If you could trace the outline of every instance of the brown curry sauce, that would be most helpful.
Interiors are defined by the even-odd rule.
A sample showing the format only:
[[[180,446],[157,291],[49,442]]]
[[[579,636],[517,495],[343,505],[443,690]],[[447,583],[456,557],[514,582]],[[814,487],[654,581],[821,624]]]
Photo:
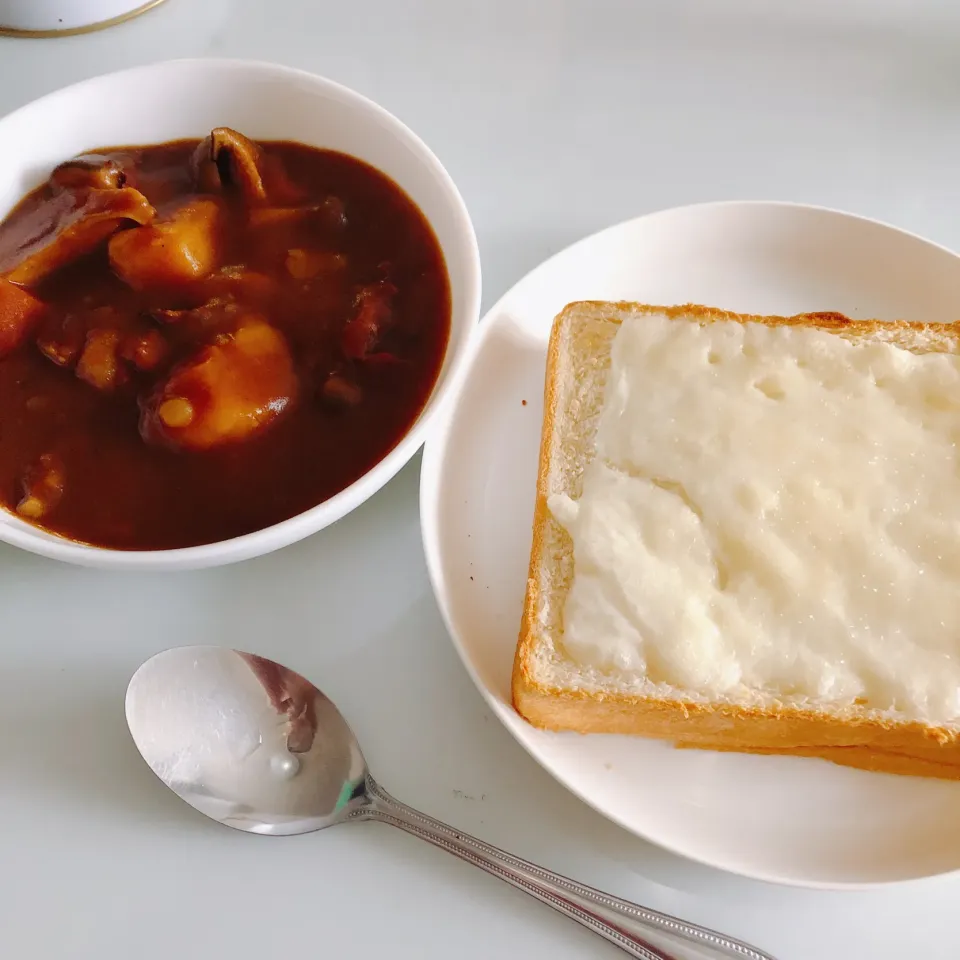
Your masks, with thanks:
[[[259,195],[244,188],[242,170],[222,162],[197,175],[198,141],[182,142],[98,152],[123,172],[119,186],[138,191],[155,210],[154,226],[173,220],[175,232],[132,235],[142,221],[125,221],[112,238],[131,232],[121,243],[98,241],[93,250],[39,278],[17,251],[35,240],[37,215],[65,189],[51,181],[27,196],[0,226],[0,277],[30,276],[17,286],[43,302],[43,315],[14,349],[3,350],[4,317],[0,314],[0,505],[73,540],[118,549],[170,549],[220,541],[264,528],[319,504],[363,475],[397,444],[420,413],[439,374],[449,335],[451,306],[448,278],[439,244],[419,209],[391,180],[356,158],[292,143],[268,142],[257,147],[263,189]],[[178,240],[177,210],[210,196],[202,226],[207,247],[180,257],[180,269],[199,273],[186,279],[149,270],[126,271],[120,255],[146,237],[164,257]],[[232,366],[233,340],[248,323],[263,324],[253,340],[286,343],[285,361],[256,355],[243,366]],[[259,390],[255,418],[234,418],[230,403],[249,403]],[[26,500],[56,493],[37,516]],[[180,415],[206,428],[191,435]],[[190,366],[200,364],[206,380],[194,376]],[[271,398],[271,376],[282,402]],[[220,381],[209,380],[218,362]]]

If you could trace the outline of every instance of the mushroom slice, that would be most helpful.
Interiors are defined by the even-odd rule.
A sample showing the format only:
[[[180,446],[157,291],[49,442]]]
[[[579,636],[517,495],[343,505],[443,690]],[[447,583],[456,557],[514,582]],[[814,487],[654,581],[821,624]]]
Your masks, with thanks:
[[[40,321],[45,311],[45,305],[28,291],[6,279],[0,278],[0,360],[22,344]]]
[[[50,176],[50,182],[53,187],[59,189],[81,189],[85,188],[104,189],[120,189],[126,184],[126,175],[120,164],[111,157],[95,154],[88,154],[79,156],[58,165]]]
[[[225,187],[233,187],[238,191],[245,202],[250,205],[261,204],[266,201],[266,193],[260,168],[261,150],[257,144],[230,127],[215,128],[208,137],[201,141],[194,153],[192,162],[197,183],[202,190],[213,193],[219,192]]]
[[[283,336],[260,317],[248,315],[233,334],[220,336],[176,368],[143,404],[140,429],[145,440],[187,450],[202,451],[245,440],[267,428],[291,408],[296,398],[298,385],[290,350]]]
[[[196,198],[180,207],[169,217],[146,226],[121,232],[111,239],[108,247],[111,266],[119,278],[138,291],[162,289],[205,278],[217,266],[222,215],[220,204],[212,198]]]
[[[0,232],[0,276],[17,283],[29,286],[35,285],[56,270],[91,252],[109,236],[128,223],[147,224],[154,220],[155,210],[140,192],[131,188],[116,189],[90,189],[63,191],[11,218]]]

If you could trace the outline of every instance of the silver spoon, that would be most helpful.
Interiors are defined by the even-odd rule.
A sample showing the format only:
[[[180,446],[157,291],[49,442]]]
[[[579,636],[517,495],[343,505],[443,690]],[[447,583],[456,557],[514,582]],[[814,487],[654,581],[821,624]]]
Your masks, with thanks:
[[[371,776],[355,737],[335,705],[305,678],[271,661],[227,648],[197,646],[168,649],[145,662],[131,679],[126,696],[126,715],[131,734],[143,758],[159,778],[187,803],[213,819],[242,831],[273,835],[298,835],[348,821],[377,820],[395,825],[507,881],[622,948],[630,956],[644,960],[774,960],[769,955],[739,941],[583,886],[486,844],[394,800]]]

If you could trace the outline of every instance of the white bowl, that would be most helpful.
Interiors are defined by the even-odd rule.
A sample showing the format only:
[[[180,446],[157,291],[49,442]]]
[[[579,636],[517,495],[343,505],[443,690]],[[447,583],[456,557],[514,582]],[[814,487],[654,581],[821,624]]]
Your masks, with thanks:
[[[43,97],[0,120],[0,218],[27,192],[40,184],[59,161],[97,146],[147,144],[206,135],[215,126],[228,125],[256,139],[285,139],[338,150],[364,160],[390,176],[417,204],[431,224],[442,248],[450,280],[452,307],[450,339],[437,382],[419,418],[393,450],[362,477],[341,492],[304,513],[254,533],[208,545],[164,551],[122,551],[79,544],[28,525],[8,511],[0,510],[0,540],[44,556],[88,566],[147,569],[190,569],[225,564],[268,553],[317,532],[353,510],[387,483],[422,445],[429,426],[461,369],[479,313],[481,284],[479,254],[473,227],[461,196],[440,162],[420,139],[388,112],[351,90],[311,74],[271,64],[226,60],[183,60],[148,65],[88,80]]]

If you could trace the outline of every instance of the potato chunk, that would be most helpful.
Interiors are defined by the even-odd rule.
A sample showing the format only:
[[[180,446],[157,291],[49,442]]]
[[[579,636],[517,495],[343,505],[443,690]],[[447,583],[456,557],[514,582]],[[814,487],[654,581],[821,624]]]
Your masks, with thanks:
[[[206,450],[247,439],[272,424],[291,407],[296,398],[298,384],[290,352],[284,337],[261,318],[249,315],[232,334],[221,336],[176,368],[142,406],[141,433],[147,441],[189,450]]]
[[[216,201],[206,198],[193,200],[176,210],[169,218],[150,225],[122,232],[112,238],[108,248],[111,266],[117,276],[131,287],[139,291],[159,289],[201,279],[209,275],[217,266],[222,209]]]
[[[29,336],[42,317],[45,309],[44,304],[30,293],[10,281],[0,278],[0,359],[12,352]]]

